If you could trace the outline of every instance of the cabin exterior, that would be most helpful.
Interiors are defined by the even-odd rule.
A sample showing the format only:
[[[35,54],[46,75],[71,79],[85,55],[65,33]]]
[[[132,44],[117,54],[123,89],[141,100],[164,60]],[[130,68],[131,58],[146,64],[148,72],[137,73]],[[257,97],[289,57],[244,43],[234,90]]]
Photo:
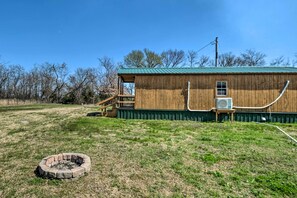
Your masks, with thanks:
[[[216,120],[216,112],[221,109],[221,104],[228,104],[226,111],[222,111],[219,115],[219,120],[225,120],[229,119],[229,112],[234,114],[234,119],[238,121],[260,121],[264,118],[271,121],[286,122],[297,122],[297,68],[291,67],[235,67],[215,68],[156,68],[122,69],[118,70],[119,88],[118,93],[123,96],[123,83],[135,83],[134,98],[134,102],[124,101],[120,102],[120,106],[117,111],[117,117],[121,118],[152,119],[159,119],[211,121]],[[130,106],[124,105],[130,103]]]

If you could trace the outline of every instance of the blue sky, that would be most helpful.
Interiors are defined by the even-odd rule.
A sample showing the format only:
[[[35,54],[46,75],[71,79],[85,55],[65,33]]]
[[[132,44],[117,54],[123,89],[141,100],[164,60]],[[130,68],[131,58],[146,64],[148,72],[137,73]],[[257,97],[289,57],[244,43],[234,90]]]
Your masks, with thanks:
[[[297,52],[297,0],[183,0],[54,0],[0,0],[0,50],[1,60],[13,64],[19,64],[28,69],[37,64],[46,62],[57,63],[65,62],[73,69],[80,67],[98,67],[98,57],[108,56],[119,62],[130,50],[147,48],[159,52],[169,49],[198,50],[217,36],[219,37],[219,52],[231,52],[238,54],[248,49],[253,49],[267,54],[267,61],[283,54],[287,57],[293,57]],[[208,47],[200,53],[213,56],[214,47]]]

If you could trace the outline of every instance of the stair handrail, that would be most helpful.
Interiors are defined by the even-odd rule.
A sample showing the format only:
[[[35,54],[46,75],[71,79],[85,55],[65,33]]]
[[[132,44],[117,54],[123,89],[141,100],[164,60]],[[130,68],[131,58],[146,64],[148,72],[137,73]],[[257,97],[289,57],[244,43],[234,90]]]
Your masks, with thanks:
[[[114,99],[118,97],[118,94],[115,95],[110,97],[104,100],[97,103],[96,105],[101,105]]]

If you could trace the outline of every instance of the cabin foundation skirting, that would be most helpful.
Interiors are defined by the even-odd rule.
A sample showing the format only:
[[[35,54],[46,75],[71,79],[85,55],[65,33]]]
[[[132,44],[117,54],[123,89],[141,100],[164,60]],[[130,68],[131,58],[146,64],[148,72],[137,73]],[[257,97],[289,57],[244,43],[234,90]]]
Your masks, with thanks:
[[[189,111],[169,110],[145,110],[123,109],[118,109],[117,114],[117,118],[128,119],[145,119],[168,120],[188,120],[206,122],[215,121],[216,117],[215,112],[193,112]],[[264,117],[268,121],[272,122],[289,123],[297,123],[297,113],[284,113],[274,112],[270,113],[262,112],[235,112],[234,115],[234,121],[253,122],[260,122]],[[219,114],[219,121],[229,121],[230,119],[229,114]]]

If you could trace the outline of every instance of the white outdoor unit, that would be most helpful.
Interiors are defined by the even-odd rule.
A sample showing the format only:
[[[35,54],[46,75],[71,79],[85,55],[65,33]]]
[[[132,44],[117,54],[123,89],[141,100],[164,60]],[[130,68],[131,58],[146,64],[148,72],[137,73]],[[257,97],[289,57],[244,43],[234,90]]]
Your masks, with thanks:
[[[216,98],[215,102],[216,104],[216,109],[220,110],[224,110],[227,109],[225,110],[232,109],[233,107],[232,98]]]

